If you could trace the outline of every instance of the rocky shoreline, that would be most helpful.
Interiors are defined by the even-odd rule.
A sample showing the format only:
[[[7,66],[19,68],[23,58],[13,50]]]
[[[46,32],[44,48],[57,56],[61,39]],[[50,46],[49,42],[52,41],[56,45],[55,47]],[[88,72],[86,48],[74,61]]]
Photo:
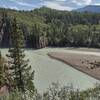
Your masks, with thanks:
[[[64,62],[64,63],[69,65],[77,70],[78,70],[94,78],[98,80],[100,80],[100,68],[99,64],[97,64],[99,61],[100,57],[91,55],[76,54],[75,53],[71,54],[73,53],[62,53],[58,52],[60,53],[56,52],[51,52],[53,53],[48,53],[48,56],[54,59],[58,60],[62,62]]]

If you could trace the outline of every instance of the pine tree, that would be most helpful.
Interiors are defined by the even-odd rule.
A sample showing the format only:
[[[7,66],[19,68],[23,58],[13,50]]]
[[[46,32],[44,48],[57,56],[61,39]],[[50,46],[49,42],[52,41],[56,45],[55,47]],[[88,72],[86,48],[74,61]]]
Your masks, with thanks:
[[[31,72],[31,66],[28,66],[28,61],[30,60],[25,60],[25,56],[23,48],[24,48],[24,36],[19,27],[17,23],[15,17],[12,22],[12,29],[11,38],[12,46],[10,47],[13,47],[9,49],[9,52],[10,54],[6,56],[11,60],[9,60],[10,68],[11,72],[10,70],[12,76],[11,76],[13,80],[13,84],[15,89],[17,89],[21,92],[30,91],[30,92],[34,92],[34,87],[33,80],[34,76],[34,72],[35,71]]]

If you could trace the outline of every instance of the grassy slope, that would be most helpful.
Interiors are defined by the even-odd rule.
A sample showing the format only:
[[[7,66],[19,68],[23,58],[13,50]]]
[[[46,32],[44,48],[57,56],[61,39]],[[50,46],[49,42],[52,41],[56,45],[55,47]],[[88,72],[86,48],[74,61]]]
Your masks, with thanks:
[[[35,14],[31,11],[18,11],[9,9],[5,9],[1,8],[0,10],[0,14],[2,17],[2,12],[4,11],[5,13],[6,11],[8,15],[13,18],[14,17],[16,17],[18,21],[18,23],[22,23],[26,25],[27,26],[29,27],[27,28],[31,28],[35,22],[36,23],[44,24],[45,19],[44,18],[39,16]]]

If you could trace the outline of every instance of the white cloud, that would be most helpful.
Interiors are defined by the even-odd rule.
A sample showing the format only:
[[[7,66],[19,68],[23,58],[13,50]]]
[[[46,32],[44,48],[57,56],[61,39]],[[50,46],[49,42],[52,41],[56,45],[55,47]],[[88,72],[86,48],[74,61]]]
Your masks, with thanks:
[[[94,3],[94,5],[100,6],[100,3]]]
[[[17,0],[9,0],[17,4],[22,6],[33,7],[33,5],[28,3]]]
[[[22,6],[26,6],[33,7],[33,5],[31,4],[26,3],[22,2],[15,1],[16,3]]]
[[[92,0],[73,0],[72,2],[78,5],[78,6],[87,5],[91,4],[92,2]]]
[[[65,2],[67,0],[39,0],[42,1],[56,1],[54,2],[59,1]]]
[[[19,10],[19,8],[15,6],[8,6],[7,8]]]
[[[65,6],[58,4],[60,3],[55,2],[45,1],[43,5],[45,5],[47,7],[54,8],[52,9],[65,10],[69,10],[69,11],[73,9],[70,7]],[[62,1],[60,0],[58,0],[60,1]],[[63,1],[65,0],[62,0]]]
[[[18,7],[14,6],[12,6],[2,5],[2,7],[7,8],[19,10]]]
[[[60,1],[65,2],[67,0],[54,0],[56,1]]]
[[[16,1],[14,0],[8,0],[11,1]]]

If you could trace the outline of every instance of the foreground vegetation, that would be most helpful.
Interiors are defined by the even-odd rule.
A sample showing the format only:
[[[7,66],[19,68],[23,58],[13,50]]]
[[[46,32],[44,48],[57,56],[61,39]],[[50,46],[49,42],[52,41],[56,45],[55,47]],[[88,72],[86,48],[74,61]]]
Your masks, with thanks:
[[[26,97],[23,99],[22,97],[22,93],[17,91],[16,89],[16,92],[13,92],[9,94],[6,96],[0,98],[0,100],[96,100],[100,100],[100,87],[99,85],[95,85],[97,86],[93,89],[89,89],[85,91],[81,91],[74,89],[72,85],[63,87],[59,87],[61,86],[57,83],[53,83],[49,89],[44,93],[42,94],[44,95],[39,94],[36,90],[33,95],[26,94]]]
[[[5,91],[8,91],[8,93],[14,93],[13,96],[16,93],[22,93],[20,94],[22,95],[17,98],[21,97],[22,100],[24,100],[26,97],[26,93],[30,94],[34,94],[34,91],[35,89],[33,81],[34,77],[34,71],[32,71],[31,66],[28,65],[28,61],[30,61],[25,59],[24,49],[23,51],[24,45],[24,36],[17,23],[16,18],[13,18],[12,22],[11,39],[11,48],[9,48],[8,52],[10,53],[6,55],[8,57],[8,61],[6,62],[3,61],[3,58],[1,54],[0,55],[0,93],[3,95],[7,95],[7,92]],[[6,87],[6,89],[4,89],[2,88]],[[18,92],[15,91],[17,90]],[[4,94],[1,93],[3,92]]]

